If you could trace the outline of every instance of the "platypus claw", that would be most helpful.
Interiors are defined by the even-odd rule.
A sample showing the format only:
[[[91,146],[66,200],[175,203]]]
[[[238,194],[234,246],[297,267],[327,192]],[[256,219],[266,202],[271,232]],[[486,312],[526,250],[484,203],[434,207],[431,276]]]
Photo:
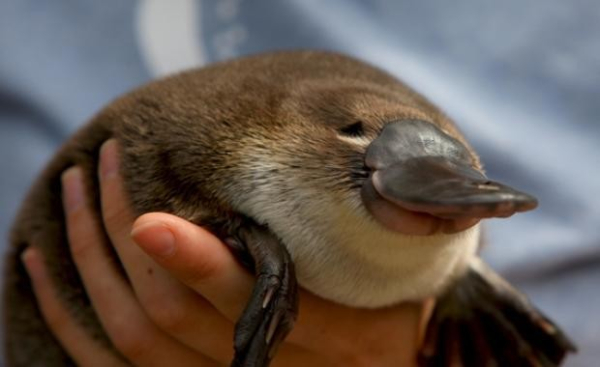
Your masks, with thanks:
[[[242,315],[236,324],[234,342],[235,355],[231,367],[264,367],[268,366],[278,347],[292,329],[298,310],[298,293],[294,267],[289,254],[285,248],[280,242],[267,228],[255,225],[241,229],[237,238],[246,248],[249,255],[254,261],[253,267],[257,276],[257,281],[250,299]]]

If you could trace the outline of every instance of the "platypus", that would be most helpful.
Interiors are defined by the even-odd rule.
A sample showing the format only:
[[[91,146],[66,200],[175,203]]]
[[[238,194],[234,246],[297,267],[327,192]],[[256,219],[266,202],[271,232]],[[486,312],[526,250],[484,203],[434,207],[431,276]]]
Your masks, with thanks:
[[[101,143],[114,137],[120,146],[121,172],[132,209],[138,214],[154,211],[169,212],[208,228],[225,242],[242,264],[258,276],[253,294],[236,326],[232,366],[268,366],[276,348],[292,328],[298,309],[298,286],[326,299],[353,307],[376,308],[434,297],[436,301],[418,357],[420,366],[558,366],[574,346],[559,328],[482,261],[477,252],[481,243],[480,220],[492,217],[505,217],[537,207],[536,198],[486,177],[478,156],[451,120],[428,100],[386,72],[348,56],[320,51],[290,51],[256,55],[217,63],[149,83],[112,102],[64,144],[34,185],[21,209],[11,233],[4,285],[6,352],[8,366],[64,366],[72,363],[45,326],[19,256],[33,242],[41,249],[55,285],[71,313],[110,348],[110,344],[94,314],[68,250],[61,196],[60,173],[76,164],[83,168],[89,196],[100,219],[98,186],[96,170]]]

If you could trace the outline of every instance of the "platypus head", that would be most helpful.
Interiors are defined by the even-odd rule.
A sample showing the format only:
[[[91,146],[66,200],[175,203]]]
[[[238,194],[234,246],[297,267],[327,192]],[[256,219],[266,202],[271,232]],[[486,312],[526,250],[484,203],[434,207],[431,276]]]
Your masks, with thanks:
[[[340,81],[330,86],[305,86],[283,102],[273,118],[278,121],[267,129],[262,122],[246,136],[241,160],[250,173],[246,181],[253,182],[251,198],[245,207],[259,215],[273,210],[255,211],[260,208],[281,206],[296,211],[310,206],[312,213],[303,213],[304,217],[325,211],[333,205],[340,211],[351,211],[379,224],[388,231],[406,235],[452,234],[464,231],[484,218],[507,217],[517,212],[533,209],[538,204],[535,198],[502,184],[488,180],[475,153],[453,124],[434,107],[398,82],[399,92],[368,84],[344,86]],[[280,214],[284,217],[295,217],[282,208]],[[266,223],[274,218],[265,218]],[[322,209],[316,209],[320,202]]]

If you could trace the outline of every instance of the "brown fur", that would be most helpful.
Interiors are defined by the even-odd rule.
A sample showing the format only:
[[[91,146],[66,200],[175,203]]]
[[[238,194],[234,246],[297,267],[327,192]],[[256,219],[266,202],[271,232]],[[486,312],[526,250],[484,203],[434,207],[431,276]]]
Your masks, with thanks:
[[[94,315],[68,251],[61,199],[60,175],[68,166],[79,165],[83,167],[89,196],[98,214],[98,186],[96,175],[99,147],[107,138],[116,137],[121,147],[122,172],[132,207],[137,214],[152,211],[170,212],[209,227],[218,234],[228,234],[243,214],[236,207],[237,193],[247,193],[264,179],[275,180],[282,175],[296,175],[312,185],[317,184],[332,190],[348,190],[360,186],[365,176],[363,165],[364,149],[343,144],[336,138],[339,129],[362,120],[367,135],[373,139],[386,121],[411,118],[430,121],[462,139],[450,121],[429,102],[386,73],[344,56],[319,52],[290,52],[255,56],[218,64],[184,73],[149,84],[112,103],[64,145],[34,185],[15,222],[10,239],[11,251],[7,259],[4,289],[6,352],[9,366],[63,366],[70,363],[42,321],[26,274],[18,258],[24,248],[33,245],[42,250],[54,281],[70,310],[103,344],[110,345]],[[263,153],[275,158],[278,165],[262,171],[258,176],[248,177],[244,167],[259,163],[252,159]]]

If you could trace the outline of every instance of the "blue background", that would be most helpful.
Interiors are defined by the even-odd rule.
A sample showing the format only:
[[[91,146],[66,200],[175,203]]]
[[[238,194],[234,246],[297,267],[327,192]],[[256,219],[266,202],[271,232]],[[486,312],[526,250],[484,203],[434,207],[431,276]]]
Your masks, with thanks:
[[[537,195],[541,204],[537,211],[487,223],[489,243],[483,254],[505,276],[527,292],[539,307],[558,321],[577,340],[581,350],[567,366],[595,367],[600,357],[600,201],[600,32],[600,2],[591,0],[514,0],[402,1],[232,0],[204,1],[182,0],[165,1],[79,0],[0,0],[0,236],[4,238],[19,204],[35,176],[63,140],[113,98],[150,79],[187,67],[251,53],[277,49],[316,48],[341,51],[374,63],[409,83],[448,112],[479,151],[491,178],[503,181]]]

